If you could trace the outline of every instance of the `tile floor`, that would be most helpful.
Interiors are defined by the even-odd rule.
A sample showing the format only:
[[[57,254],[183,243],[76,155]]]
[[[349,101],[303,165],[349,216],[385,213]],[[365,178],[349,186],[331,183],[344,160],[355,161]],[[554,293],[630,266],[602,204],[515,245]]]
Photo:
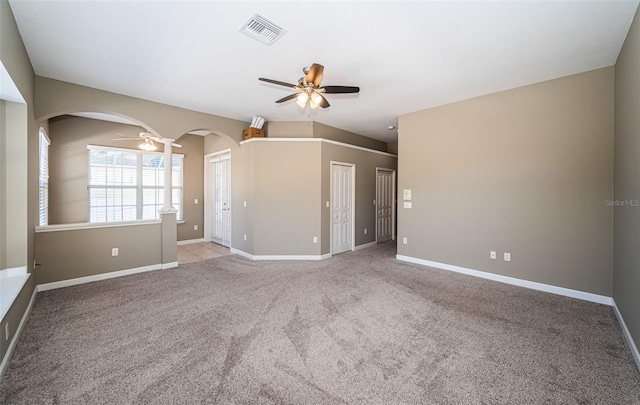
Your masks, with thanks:
[[[204,242],[200,243],[195,243],[186,245],[178,246],[177,251],[178,262],[181,264],[199,261],[223,256],[231,254],[229,248],[210,242]]]

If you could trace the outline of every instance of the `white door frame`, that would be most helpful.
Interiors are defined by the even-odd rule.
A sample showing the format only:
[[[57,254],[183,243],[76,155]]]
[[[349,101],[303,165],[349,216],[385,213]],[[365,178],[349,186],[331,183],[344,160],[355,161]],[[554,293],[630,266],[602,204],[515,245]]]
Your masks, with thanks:
[[[208,162],[211,157],[228,153],[231,154],[231,150],[232,149],[226,149],[224,150],[208,154],[204,156],[204,238],[205,242],[212,242],[211,233],[211,212],[213,201],[211,201],[212,190],[211,175],[209,169]],[[229,230],[230,234],[230,246],[231,248],[232,236],[233,211],[232,210],[230,218]],[[231,184],[230,186],[230,192],[231,190]],[[230,156],[231,161],[231,155]]]
[[[392,187],[391,210],[392,208],[391,217],[391,240],[395,240],[395,229],[396,207],[396,169],[390,169],[386,168],[376,167],[376,203],[375,222],[375,226],[376,244],[378,241],[378,223],[377,219],[378,205],[378,180],[377,182],[379,172],[392,172]]]
[[[330,212],[329,216],[330,226],[329,225],[330,233],[330,253],[333,257],[333,203],[334,199],[333,192],[333,167],[337,165],[351,167],[351,243],[350,251],[355,251],[355,215],[356,209],[355,205],[356,175],[356,166],[354,163],[350,163],[335,161],[330,161]]]

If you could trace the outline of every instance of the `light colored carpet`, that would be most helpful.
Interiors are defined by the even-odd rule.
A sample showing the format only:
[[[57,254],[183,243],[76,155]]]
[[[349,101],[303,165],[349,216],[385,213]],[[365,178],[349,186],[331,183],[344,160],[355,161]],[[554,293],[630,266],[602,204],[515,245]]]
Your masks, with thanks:
[[[394,244],[388,243],[370,249],[347,253],[320,262],[253,262],[235,255],[182,265],[176,269],[151,272],[40,293],[0,387],[0,404],[183,404],[200,403],[243,404],[640,404],[640,377],[611,308],[604,306],[396,261]]]

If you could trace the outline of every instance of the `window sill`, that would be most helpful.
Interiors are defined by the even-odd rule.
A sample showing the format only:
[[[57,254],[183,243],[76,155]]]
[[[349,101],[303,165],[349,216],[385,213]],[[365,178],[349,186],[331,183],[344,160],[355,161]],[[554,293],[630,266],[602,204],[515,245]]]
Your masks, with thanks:
[[[9,271],[7,270],[0,271],[0,319],[3,319],[26,283],[31,274],[26,272],[25,268],[25,274],[6,276],[1,273]]]
[[[143,220],[111,222],[91,222],[68,224],[61,224],[42,226],[38,226],[34,229],[36,233],[62,231],[84,229],[89,229],[113,227],[131,226],[138,225],[161,224],[161,219],[153,219],[151,220]]]

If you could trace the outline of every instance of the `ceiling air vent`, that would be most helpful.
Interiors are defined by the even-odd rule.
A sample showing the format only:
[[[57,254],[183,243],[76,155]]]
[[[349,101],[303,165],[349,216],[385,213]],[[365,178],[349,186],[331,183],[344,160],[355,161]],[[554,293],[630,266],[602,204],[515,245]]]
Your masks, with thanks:
[[[270,45],[272,44],[288,31],[285,29],[270,21],[256,12],[241,28],[240,31],[252,37],[265,44]]]

